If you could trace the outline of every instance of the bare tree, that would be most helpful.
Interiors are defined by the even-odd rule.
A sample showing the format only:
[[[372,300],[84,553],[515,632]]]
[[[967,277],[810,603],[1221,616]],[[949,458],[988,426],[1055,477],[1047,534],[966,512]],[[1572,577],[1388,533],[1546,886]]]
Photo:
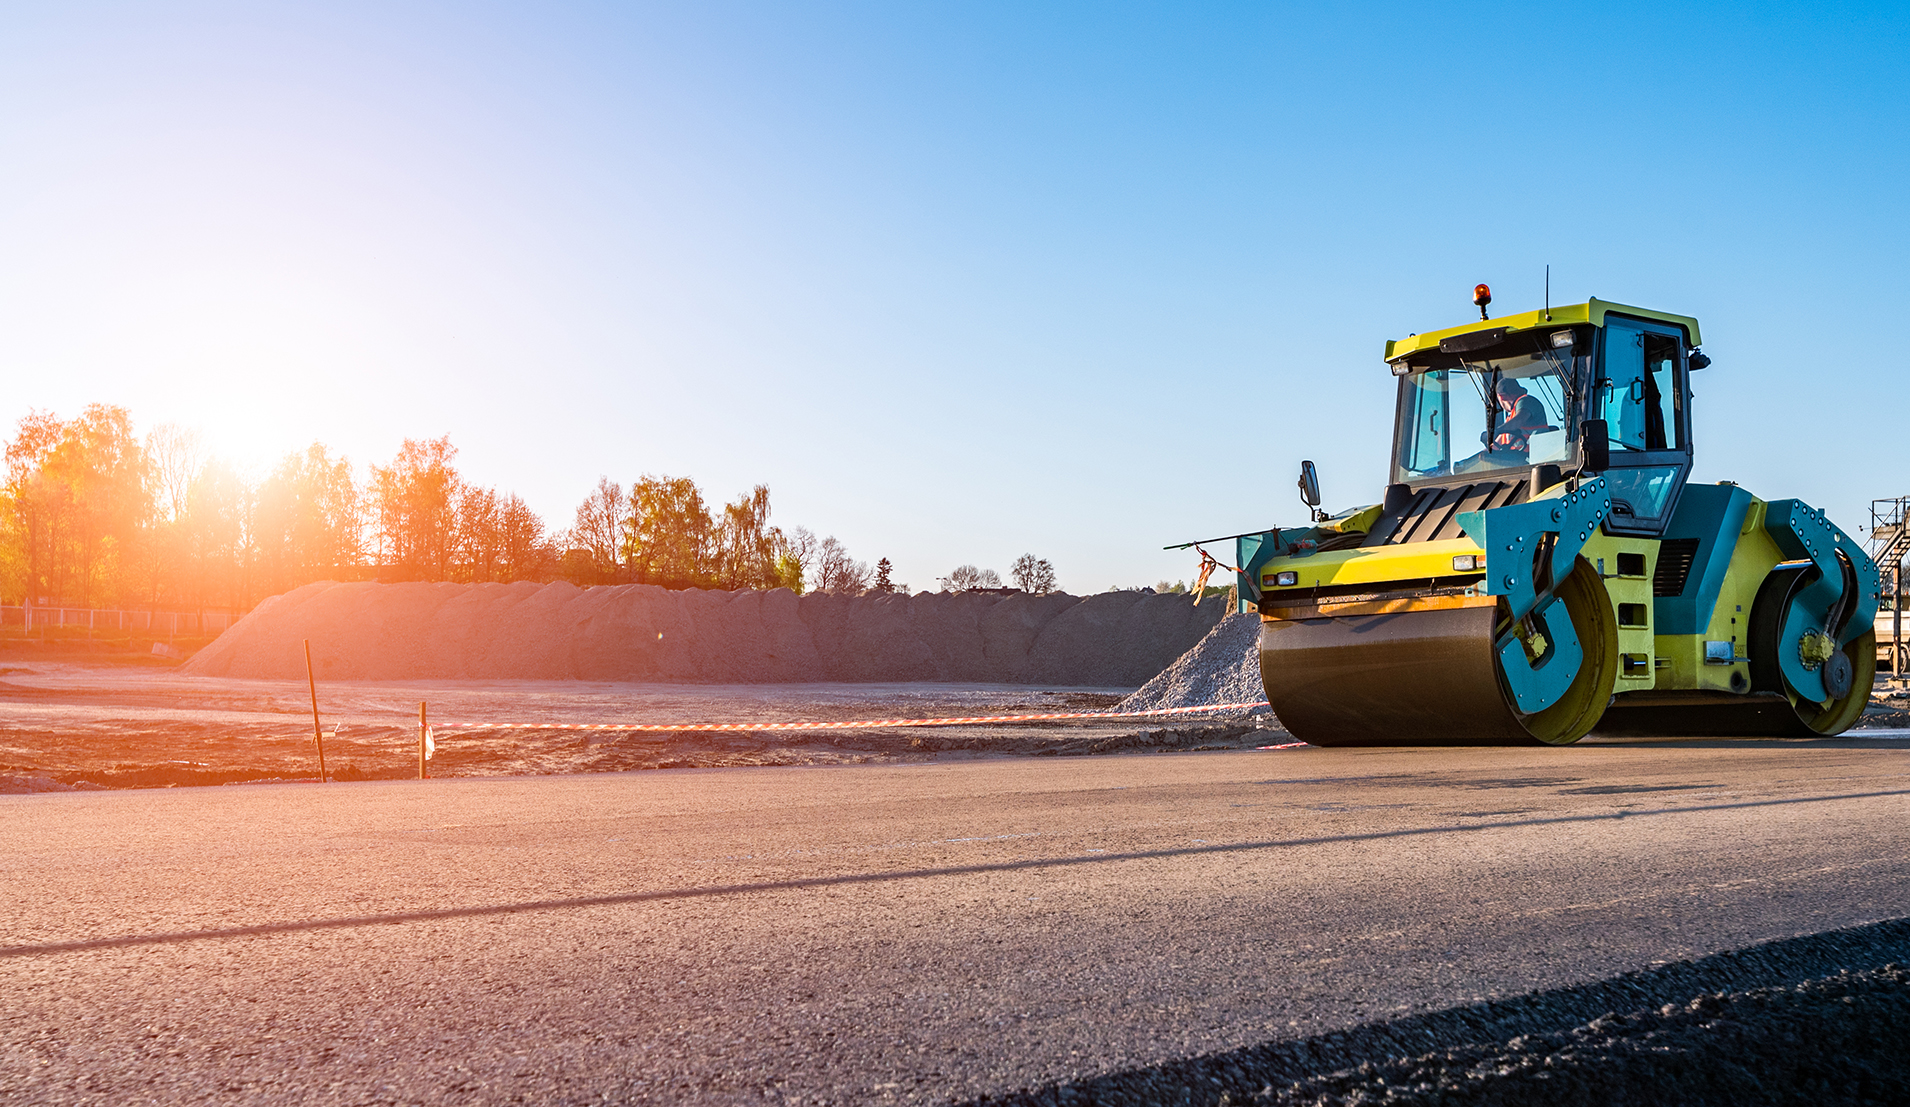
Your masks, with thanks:
[[[242,587],[240,568],[247,558],[245,535],[256,499],[243,481],[231,468],[215,460],[203,466],[189,488],[184,525],[188,575],[183,596],[197,607],[205,607],[220,599],[233,606],[243,606],[250,587]]]
[[[818,541],[813,533],[806,526],[797,525],[785,537],[780,561],[785,584],[799,593],[803,591],[816,557]]]
[[[1017,558],[1011,567],[1011,576],[1019,589],[1034,594],[1046,594],[1055,590],[1056,582],[1054,569],[1051,563],[1045,559],[1037,559],[1030,553]]]
[[[970,563],[956,567],[947,577],[937,578],[945,591],[954,592],[967,591],[979,585],[980,570]]]
[[[549,563],[555,559],[555,552],[551,549],[542,520],[517,494],[511,493],[504,498],[499,509],[503,564],[499,578],[506,582],[539,578]]]
[[[627,531],[623,490],[620,484],[601,476],[597,486],[577,509],[571,536],[573,546],[587,552],[597,584],[614,582],[618,577]]]
[[[183,521],[190,487],[203,463],[203,448],[200,434],[172,423],[158,426],[145,437],[145,477],[151,509],[148,518],[142,521],[143,539],[136,550],[121,551],[127,569],[138,581],[138,591],[150,602],[157,604],[170,583],[175,584],[184,558]]]
[[[504,558],[504,540],[502,506],[495,490],[468,487],[463,490],[458,507],[457,538],[458,557],[465,579],[475,582],[496,581]]]
[[[834,536],[824,538],[816,552],[813,576],[815,590],[821,592],[859,594],[867,588],[870,580],[870,570],[866,563],[852,559],[843,545]]]
[[[154,500],[163,513],[163,521],[175,521],[184,516],[189,491],[205,460],[201,433],[175,424],[163,424],[154,428],[146,437],[146,452],[150,464]]]
[[[971,564],[959,566],[946,577],[939,579],[945,590],[958,592],[985,589],[1000,588],[1002,584],[999,574],[992,570],[979,569]]]

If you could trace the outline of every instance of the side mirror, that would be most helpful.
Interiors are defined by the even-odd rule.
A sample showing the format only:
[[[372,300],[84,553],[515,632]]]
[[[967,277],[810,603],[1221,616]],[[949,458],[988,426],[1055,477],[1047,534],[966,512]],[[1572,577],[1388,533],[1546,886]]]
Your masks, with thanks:
[[[1607,421],[1603,419],[1582,421],[1579,434],[1582,462],[1581,470],[1588,472],[1606,472],[1609,466],[1609,434]]]
[[[1298,484],[1304,502],[1311,508],[1317,508],[1321,502],[1321,496],[1316,468],[1311,460],[1304,460],[1302,464],[1300,478]]]
[[[1711,364],[1711,359],[1705,354],[1693,348],[1688,355],[1687,363],[1690,370],[1694,371],[1706,368]]]

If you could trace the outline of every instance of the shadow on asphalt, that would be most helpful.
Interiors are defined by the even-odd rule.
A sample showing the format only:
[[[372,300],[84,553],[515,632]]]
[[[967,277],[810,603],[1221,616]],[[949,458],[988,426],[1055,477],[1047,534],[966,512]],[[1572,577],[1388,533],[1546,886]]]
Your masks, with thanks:
[[[1344,1105],[1494,1104],[1509,1107],[1567,1107],[1574,1104],[1745,1104],[1902,1103],[1910,1100],[1910,969],[1910,919],[1897,919],[1759,945],[1592,983],[1362,1026],[1300,1040],[1275,1042],[970,1101],[969,1107],[1058,1107],[1063,1104]]]

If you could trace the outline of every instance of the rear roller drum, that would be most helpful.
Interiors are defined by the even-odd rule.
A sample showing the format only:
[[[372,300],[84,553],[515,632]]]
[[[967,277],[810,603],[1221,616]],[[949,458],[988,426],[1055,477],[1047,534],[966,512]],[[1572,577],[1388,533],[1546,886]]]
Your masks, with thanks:
[[[1760,588],[1751,617],[1752,681],[1755,690],[1783,695],[1789,703],[1788,717],[1777,733],[1799,736],[1835,735],[1851,727],[1861,716],[1872,691],[1876,668],[1876,650],[1874,626],[1844,645],[1822,663],[1823,679],[1831,698],[1821,703],[1797,695],[1784,679],[1779,662],[1782,632],[1798,594],[1818,576],[1814,569],[1790,569],[1772,573]],[[1834,637],[1847,631],[1852,605],[1846,603],[1838,626],[1829,629]],[[1858,586],[1854,573],[1847,573],[1846,592]]]
[[[1783,678],[1779,654],[1782,631],[1798,593],[1816,577],[1813,569],[1786,569],[1771,573],[1760,587],[1748,625],[1750,676],[1746,695],[1718,693],[1709,702],[1633,706],[1622,703],[1608,712],[1598,728],[1600,735],[1631,737],[1805,737],[1837,735],[1856,723],[1867,704],[1877,665],[1874,627],[1852,639],[1823,662],[1825,684],[1832,698],[1822,703],[1800,697]]]

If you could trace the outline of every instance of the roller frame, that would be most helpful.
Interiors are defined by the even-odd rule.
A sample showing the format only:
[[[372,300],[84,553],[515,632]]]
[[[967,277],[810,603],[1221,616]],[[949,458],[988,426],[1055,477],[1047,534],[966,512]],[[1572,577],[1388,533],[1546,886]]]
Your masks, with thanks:
[[[1840,649],[1872,627],[1878,603],[1879,573],[1869,556],[1818,511],[1802,501],[1793,499],[1769,502],[1764,528],[1785,556],[1814,563],[1816,577],[1793,593],[1780,635],[1777,661],[1785,682],[1802,698],[1821,704],[1833,699],[1824,683],[1822,667],[1805,667],[1800,650],[1803,637],[1810,632],[1826,633]],[[1827,625],[1833,612],[1837,612],[1838,627]]]
[[[1604,479],[1598,476],[1561,495],[1459,516],[1459,526],[1487,552],[1486,594],[1505,597],[1511,619],[1493,641],[1500,667],[1519,712],[1530,715],[1551,707],[1567,692],[1583,664],[1584,650],[1569,618],[1546,619],[1546,611],[1554,605],[1558,586],[1569,576],[1580,550],[1609,513],[1612,499]],[[1536,622],[1543,630],[1548,646],[1536,659],[1527,657],[1526,636]]]

